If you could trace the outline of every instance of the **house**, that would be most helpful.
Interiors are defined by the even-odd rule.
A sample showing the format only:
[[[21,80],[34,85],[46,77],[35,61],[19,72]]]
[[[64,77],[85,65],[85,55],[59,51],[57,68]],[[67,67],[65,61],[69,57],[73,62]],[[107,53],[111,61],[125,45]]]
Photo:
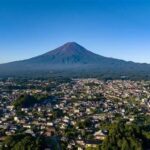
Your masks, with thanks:
[[[88,148],[95,148],[102,144],[103,143],[99,140],[86,140],[85,143],[85,147]]]

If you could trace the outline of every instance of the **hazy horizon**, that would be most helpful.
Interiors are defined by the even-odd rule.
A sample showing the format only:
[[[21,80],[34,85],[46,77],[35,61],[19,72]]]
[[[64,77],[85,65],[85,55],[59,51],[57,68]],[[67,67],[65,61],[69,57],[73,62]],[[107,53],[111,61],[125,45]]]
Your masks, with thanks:
[[[50,0],[52,1],[44,0],[21,0],[23,1],[15,0],[2,0],[0,3],[0,18],[1,16],[0,25],[1,23],[0,32],[0,64],[20,60],[27,59],[44,53],[54,49],[67,42],[74,41],[78,43],[94,53],[104,56],[130,61],[146,63],[150,63],[150,47],[149,43],[150,35],[150,28],[149,30],[150,23],[149,19],[150,11],[150,2],[146,0],[142,1],[142,0],[87,0]]]

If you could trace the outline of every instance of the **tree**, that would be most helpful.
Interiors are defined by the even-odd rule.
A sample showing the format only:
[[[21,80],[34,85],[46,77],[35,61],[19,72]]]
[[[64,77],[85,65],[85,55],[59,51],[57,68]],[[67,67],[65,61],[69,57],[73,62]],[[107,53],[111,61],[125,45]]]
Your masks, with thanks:
[[[137,126],[133,124],[131,125],[126,125],[125,122],[120,122],[111,126],[113,127],[111,128],[108,136],[104,141],[102,145],[102,150],[134,150],[143,150],[145,145],[146,139],[144,135],[142,134],[142,130]]]
[[[33,150],[38,150],[42,149],[43,145],[42,139],[41,138],[37,138],[30,136],[32,135],[26,134],[15,134],[17,135],[8,136],[5,141],[4,141],[2,150],[11,150],[9,149],[14,150],[30,150],[35,149]]]
[[[17,99],[15,100],[13,104],[16,109],[18,109],[23,107],[27,108],[25,107],[29,107],[35,104],[37,101],[34,96],[26,95],[22,95]]]

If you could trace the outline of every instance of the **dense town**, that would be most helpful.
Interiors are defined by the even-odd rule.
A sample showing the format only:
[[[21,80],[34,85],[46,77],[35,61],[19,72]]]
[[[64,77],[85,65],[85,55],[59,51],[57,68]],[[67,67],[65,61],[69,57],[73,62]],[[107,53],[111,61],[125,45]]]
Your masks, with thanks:
[[[83,79],[69,79],[60,82],[56,80],[47,79],[19,80],[11,78],[0,80],[0,148],[9,149],[9,145],[5,142],[7,138],[21,133],[30,135],[34,138],[40,137],[44,137],[45,143],[44,147],[42,149],[48,150],[59,149],[66,149],[70,150],[75,149],[81,150],[88,149],[98,149],[109,135],[111,125],[121,120],[125,120],[125,123],[129,125],[133,123],[145,125],[150,123],[150,82],[148,81],[115,80],[110,80],[104,81],[93,78]],[[39,101],[26,105],[16,103],[16,100],[20,100],[23,95],[28,95],[29,99],[31,96],[42,97]],[[150,133],[148,130],[147,133]]]

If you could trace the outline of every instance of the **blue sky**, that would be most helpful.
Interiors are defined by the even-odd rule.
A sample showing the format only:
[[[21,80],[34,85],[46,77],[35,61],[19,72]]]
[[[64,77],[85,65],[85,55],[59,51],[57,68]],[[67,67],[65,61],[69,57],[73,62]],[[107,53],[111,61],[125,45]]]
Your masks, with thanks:
[[[127,60],[131,60],[137,62],[145,62],[150,63],[150,0],[0,0],[0,63],[8,62],[32,57],[44,53],[70,41],[75,41],[90,50],[101,55]]]

